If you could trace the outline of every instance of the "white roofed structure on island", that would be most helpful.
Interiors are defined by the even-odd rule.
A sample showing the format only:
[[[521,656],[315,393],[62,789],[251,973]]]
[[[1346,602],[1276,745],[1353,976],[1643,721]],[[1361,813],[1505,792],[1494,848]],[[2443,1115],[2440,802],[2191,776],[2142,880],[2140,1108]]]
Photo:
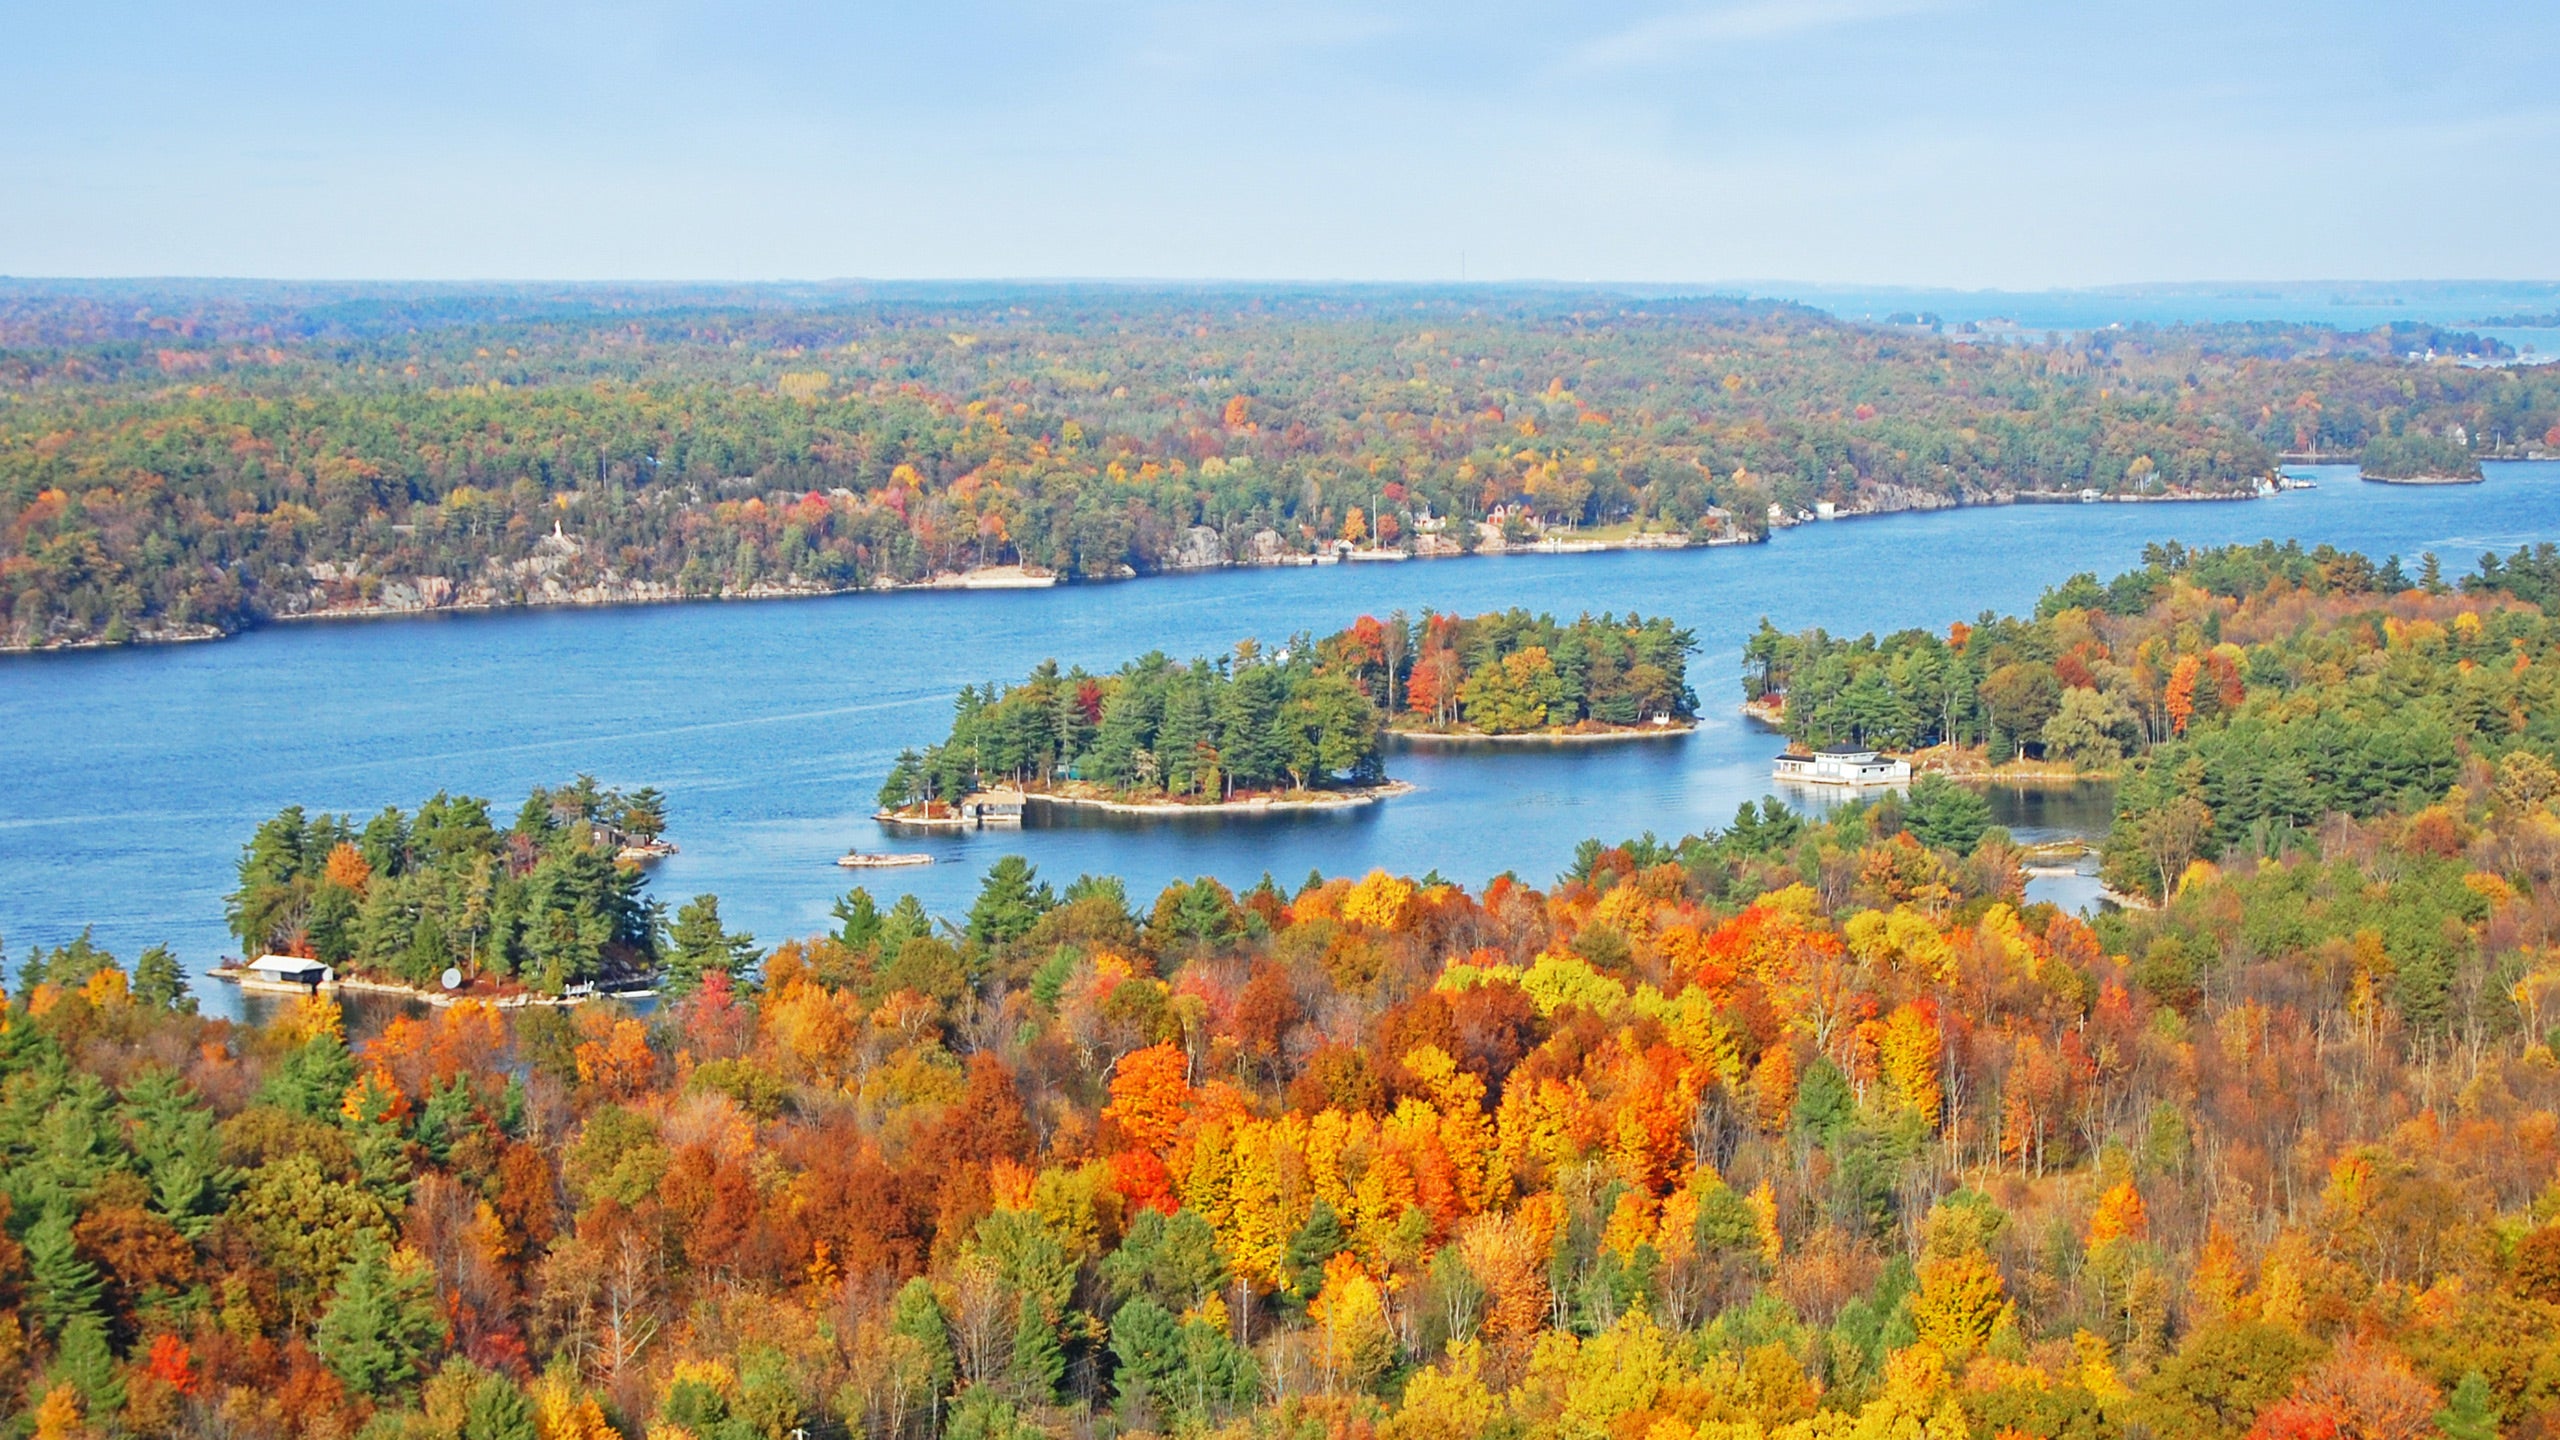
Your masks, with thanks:
[[[244,968],[249,977],[277,984],[312,987],[333,984],[335,980],[333,968],[317,959],[270,953],[249,962]]]
[[[1791,750],[1778,756],[1773,764],[1773,779],[1796,783],[1853,787],[1908,785],[1912,772],[1908,760],[1883,756],[1873,749],[1838,747],[1811,751]]]

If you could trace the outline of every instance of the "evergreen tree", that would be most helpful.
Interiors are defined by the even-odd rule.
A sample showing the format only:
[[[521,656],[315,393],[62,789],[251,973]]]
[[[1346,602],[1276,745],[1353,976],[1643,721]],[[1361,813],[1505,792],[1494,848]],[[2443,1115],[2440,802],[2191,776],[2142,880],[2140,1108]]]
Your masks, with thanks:
[[[633,838],[645,843],[657,840],[665,831],[667,823],[665,795],[654,787],[644,786],[621,799],[615,821],[616,825]]]
[[[934,928],[931,919],[916,896],[910,893],[901,896],[882,920],[879,931],[879,949],[883,956],[894,956],[910,941],[930,936]]]
[[[1111,1349],[1120,1366],[1122,1395],[1134,1393],[1161,1407],[1168,1405],[1178,1391],[1177,1380],[1185,1361],[1180,1324],[1172,1312],[1144,1295],[1123,1304],[1110,1324]]]
[[[880,810],[895,812],[931,799],[932,789],[923,758],[914,748],[910,747],[901,750],[877,797]]]
[[[956,1372],[956,1358],[949,1324],[930,1282],[920,1276],[909,1280],[893,1299],[890,1332],[912,1341],[925,1367],[931,1390],[937,1401],[948,1393]]]
[[[188,1238],[201,1238],[221,1211],[238,1176],[223,1160],[212,1111],[175,1071],[155,1065],[141,1071],[128,1082],[120,1099],[131,1147],[151,1187],[152,1208]]]
[[[1168,684],[1161,727],[1158,733],[1154,753],[1163,788],[1170,794],[1188,796],[1213,787],[1218,766],[1213,753],[1203,754],[1211,744],[1209,703],[1200,677],[1206,665],[1196,660],[1189,669],[1173,677]]]
[[[538,1440],[539,1433],[532,1410],[519,1386],[500,1374],[485,1375],[470,1391],[465,1404],[462,1440]]]
[[[1991,812],[1988,800],[1977,791],[1937,773],[1922,775],[1912,784],[1904,809],[1904,823],[1914,838],[1927,845],[1969,855],[1990,825]]]
[[[1013,1365],[1020,1384],[1034,1398],[1044,1403],[1054,1400],[1067,1366],[1056,1328],[1036,1296],[1026,1294],[1021,1298],[1013,1346]]]
[[[994,945],[1013,940],[1028,932],[1044,913],[1055,906],[1055,897],[1047,885],[1037,883],[1037,870],[1022,856],[1008,855],[999,859],[986,874],[979,896],[969,912],[968,938],[981,944]]]
[[[1347,1236],[1333,1207],[1326,1201],[1318,1199],[1308,1219],[1290,1239],[1283,1256],[1287,1279],[1283,1293],[1300,1306],[1312,1301],[1322,1288],[1325,1263],[1349,1246]]]
[[[750,934],[728,932],[722,927],[716,895],[702,894],[680,908],[670,934],[671,946],[661,987],[674,996],[688,994],[698,987],[705,973],[716,970],[734,977],[741,976],[761,957]]]
[[[63,1325],[48,1379],[49,1385],[69,1384],[82,1395],[86,1414],[109,1418],[121,1410],[127,1398],[122,1372],[110,1346],[106,1323],[98,1314],[86,1313],[74,1317]]]
[[[2446,1440],[2498,1440],[2501,1416],[2486,1378],[2479,1370],[2472,1370],[2465,1373],[2448,1398],[2448,1405],[2434,1416],[2436,1427]]]
[[[196,1007],[185,974],[172,953],[163,945],[154,945],[143,951],[135,962],[132,986],[134,998],[138,1003],[158,1009],[195,1013]]]
[[[879,942],[884,918],[872,896],[863,887],[856,887],[832,906],[831,913],[838,923],[838,939],[849,949],[858,951],[868,949]]]
[[[1039,1440],[1043,1433],[1023,1420],[1013,1406],[984,1385],[974,1385],[961,1394],[952,1406],[949,1420],[942,1432],[945,1440]]]
[[[42,1328],[50,1334],[66,1337],[76,1321],[96,1318],[103,1291],[96,1268],[78,1253],[73,1234],[72,1211],[66,1206],[46,1211],[26,1230],[23,1242],[29,1281],[31,1307]]]
[[[287,1055],[284,1061],[271,1073],[260,1095],[264,1102],[309,1118],[326,1120],[334,1117],[347,1088],[356,1078],[356,1064],[342,1039],[332,1034],[315,1035]]]
[[[321,1318],[313,1340],[320,1356],[356,1394],[379,1398],[396,1392],[412,1380],[441,1338],[444,1327],[432,1271],[414,1255],[392,1253],[380,1238],[366,1237],[340,1277],[335,1294]]]

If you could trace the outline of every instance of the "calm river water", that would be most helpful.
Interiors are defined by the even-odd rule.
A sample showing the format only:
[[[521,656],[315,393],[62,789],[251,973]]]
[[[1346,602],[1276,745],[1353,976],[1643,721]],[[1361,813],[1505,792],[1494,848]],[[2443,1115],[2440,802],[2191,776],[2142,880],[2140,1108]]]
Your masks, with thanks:
[[[941,864],[859,877],[885,897],[911,889],[939,914],[958,915],[990,860],[1018,850],[1059,883],[1085,871],[1119,873],[1142,902],[1170,879],[1211,873],[1233,884],[1383,868],[1479,883],[1505,870],[1545,883],[1585,836],[1678,835],[1729,820],[1737,804],[1765,794],[1776,737],[1737,716],[1739,647],[1759,618],[1856,634],[2022,609],[2071,572],[2126,569],[2151,540],[2209,544],[2293,537],[2470,568],[2482,550],[2560,538],[2560,463],[2491,464],[2487,485],[2428,489],[2360,484],[2349,469],[2309,471],[2321,488],[2246,503],[2000,507],[1803,526],[1758,547],[1229,572],[1049,591],[922,594],[277,626],[220,644],[0,659],[0,930],[14,955],[94,929],[121,956],[163,941],[201,970],[229,948],[221,907],[241,845],[258,822],[286,804],[362,815],[446,789],[492,797],[503,823],[529,787],[589,771],[610,785],[662,787],[682,853],[658,866],[653,891],[671,904],[713,890],[728,920],[769,940],[817,930],[854,876],[830,863],[849,846],[934,850]],[[1354,815],[1150,826],[1096,823],[917,840],[885,837],[866,815],[895,750],[940,738],[961,683],[1017,676],[1044,657],[1104,670],[1154,647],[1182,657],[1339,627],[1362,613],[1515,607],[1667,613],[1699,633],[1691,680],[1708,713],[1687,740],[1501,753],[1393,751],[1388,768],[1418,792]],[[2000,796],[2003,819],[2029,838],[2103,825],[2102,796]],[[2039,892],[2070,901],[2086,896],[2064,880]]]

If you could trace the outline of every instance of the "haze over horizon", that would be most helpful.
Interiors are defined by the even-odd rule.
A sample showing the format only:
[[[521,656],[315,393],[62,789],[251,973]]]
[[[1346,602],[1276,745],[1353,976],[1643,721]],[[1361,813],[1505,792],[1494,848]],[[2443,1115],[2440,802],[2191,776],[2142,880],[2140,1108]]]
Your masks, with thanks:
[[[2560,109],[2513,58],[2555,53],[2560,13],[2478,0],[2432,6],[2182,3],[2089,15],[2006,0],[1754,0],[1577,8],[1093,3],[1070,10],[972,1],[913,15],[878,6],[458,3],[428,11],[353,15],[290,0],[217,14],[158,1],[99,7],[13,7],[0,70],[0,274],[713,281],[810,277],[1731,284],[1748,275],[1791,283],[2036,290],[2212,276],[2239,283],[2359,276],[2546,277],[2560,201],[2541,183]]]

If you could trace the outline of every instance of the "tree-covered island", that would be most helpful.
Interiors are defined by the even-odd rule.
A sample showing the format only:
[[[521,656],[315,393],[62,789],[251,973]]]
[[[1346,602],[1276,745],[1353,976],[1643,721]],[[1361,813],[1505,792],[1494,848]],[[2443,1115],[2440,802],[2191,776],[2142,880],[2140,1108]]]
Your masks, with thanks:
[[[2468,445],[2452,436],[2412,432],[2376,435],[2364,445],[2359,462],[2361,479],[2400,484],[2443,484],[2480,482],[2484,477],[2479,461]]]
[[[1518,609],[1475,616],[1368,617],[1319,640],[1300,635],[1275,651],[1247,639],[1228,656],[1181,663],[1155,652],[1102,676],[1045,662],[1018,684],[962,687],[951,731],[941,744],[902,752],[878,795],[882,818],[913,821],[947,820],[970,793],[1002,786],[1052,802],[1151,807],[1345,803],[1391,793],[1380,750],[1385,734],[1512,738],[1681,733],[1694,721],[1696,701],[1685,680],[1695,637],[1666,619],[1584,615],[1568,623]]]

